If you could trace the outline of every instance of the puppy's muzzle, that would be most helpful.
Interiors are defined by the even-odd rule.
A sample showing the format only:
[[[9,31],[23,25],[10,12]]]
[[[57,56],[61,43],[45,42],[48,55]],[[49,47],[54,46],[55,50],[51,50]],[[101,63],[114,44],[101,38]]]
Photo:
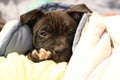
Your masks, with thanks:
[[[53,51],[53,55],[54,54],[60,55],[64,53],[66,49],[67,50],[68,49],[67,45],[63,44],[61,44],[59,45],[54,47]]]

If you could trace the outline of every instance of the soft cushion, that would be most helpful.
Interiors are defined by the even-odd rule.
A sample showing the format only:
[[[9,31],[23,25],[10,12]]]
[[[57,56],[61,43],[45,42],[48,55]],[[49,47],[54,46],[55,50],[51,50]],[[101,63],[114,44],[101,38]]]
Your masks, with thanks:
[[[64,72],[67,65],[67,63],[65,62],[60,63],[56,63],[53,61],[49,60],[37,63],[34,63],[28,59],[28,58],[23,55],[18,55],[18,53],[12,52],[14,53],[10,53],[7,57],[8,58],[2,57],[0,57],[0,80],[62,80],[63,78]]]

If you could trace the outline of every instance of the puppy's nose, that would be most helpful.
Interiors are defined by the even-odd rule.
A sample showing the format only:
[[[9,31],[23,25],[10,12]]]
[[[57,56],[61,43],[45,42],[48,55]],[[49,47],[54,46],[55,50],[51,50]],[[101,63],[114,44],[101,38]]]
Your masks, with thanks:
[[[58,54],[62,54],[67,48],[67,47],[63,45],[58,45],[60,46],[56,46],[54,49],[55,53]]]

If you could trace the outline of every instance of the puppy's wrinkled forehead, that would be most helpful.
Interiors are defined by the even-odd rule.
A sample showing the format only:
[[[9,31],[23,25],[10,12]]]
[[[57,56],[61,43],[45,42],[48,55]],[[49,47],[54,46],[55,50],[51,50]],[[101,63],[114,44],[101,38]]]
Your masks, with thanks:
[[[74,30],[75,29],[77,24],[67,13],[60,11],[48,11],[50,12],[45,12],[45,16],[40,20],[38,21],[37,25],[41,26],[38,28],[41,29],[42,31],[42,29],[47,31],[50,32],[55,32],[57,34],[62,33],[64,31],[71,30],[69,29]]]
[[[69,16],[64,12],[60,11],[50,11],[45,13],[47,21],[48,19],[50,23],[51,21],[51,24],[55,24],[56,26],[60,25],[64,25],[68,26],[70,24],[70,20],[71,20]]]

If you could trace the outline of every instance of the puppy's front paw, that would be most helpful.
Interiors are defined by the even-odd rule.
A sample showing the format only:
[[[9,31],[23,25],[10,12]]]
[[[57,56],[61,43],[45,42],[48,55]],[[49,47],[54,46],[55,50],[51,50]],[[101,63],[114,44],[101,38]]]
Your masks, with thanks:
[[[51,56],[51,52],[49,51],[44,50],[46,49],[41,48],[39,51],[40,55],[39,53],[39,59],[41,60],[45,60],[50,58]]]
[[[40,61],[39,56],[39,52],[38,54],[37,50],[33,50],[32,52],[27,55],[28,58],[34,62],[39,62]]]
[[[41,48],[39,51],[35,50],[32,51],[32,53],[28,54],[28,58],[34,62],[38,62],[49,59],[51,56],[51,52],[49,51],[44,50],[46,49]]]

